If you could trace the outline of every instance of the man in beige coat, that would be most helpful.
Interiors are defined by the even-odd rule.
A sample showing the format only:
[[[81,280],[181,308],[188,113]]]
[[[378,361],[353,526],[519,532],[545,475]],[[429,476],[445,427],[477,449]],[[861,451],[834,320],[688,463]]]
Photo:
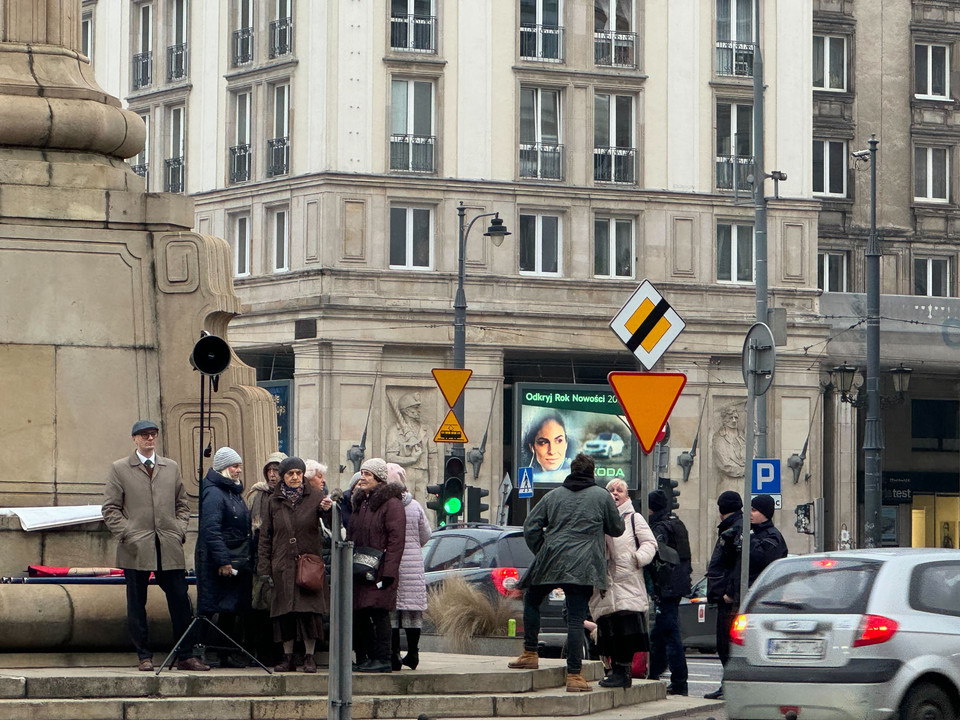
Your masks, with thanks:
[[[152,421],[140,420],[132,427],[132,437],[137,450],[129,456],[114,462],[106,482],[102,512],[105,522],[118,541],[117,566],[124,570],[129,630],[139,658],[138,670],[153,671],[152,652],[149,647],[146,608],[148,583],[151,572],[155,573],[157,583],[165,593],[175,636],[178,640],[189,626],[192,614],[185,577],[185,562],[183,549],[190,513],[178,463],[155,453],[160,428]],[[208,666],[191,656],[192,644],[186,639],[178,653],[177,668],[185,670],[210,670]]]

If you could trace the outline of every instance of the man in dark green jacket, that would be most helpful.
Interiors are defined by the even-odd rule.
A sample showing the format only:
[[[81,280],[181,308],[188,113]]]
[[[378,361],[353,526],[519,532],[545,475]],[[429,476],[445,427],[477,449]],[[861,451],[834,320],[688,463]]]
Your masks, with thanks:
[[[524,525],[525,541],[536,556],[519,586],[527,589],[524,598],[524,652],[518,659],[509,663],[509,667],[519,669],[538,669],[538,638],[541,624],[540,606],[554,588],[563,589],[568,624],[566,688],[568,692],[585,692],[591,689],[581,675],[584,630],[583,623],[588,613],[588,602],[595,588],[604,591],[606,587],[605,535],[619,537],[624,531],[624,523],[610,493],[595,483],[593,459],[581,453],[571,462],[571,472],[560,486],[546,494],[529,514]]]

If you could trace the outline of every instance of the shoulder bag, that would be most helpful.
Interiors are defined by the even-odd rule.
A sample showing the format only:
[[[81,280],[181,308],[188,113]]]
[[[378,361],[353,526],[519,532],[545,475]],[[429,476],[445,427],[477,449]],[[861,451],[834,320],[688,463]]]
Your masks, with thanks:
[[[371,547],[358,547],[354,549],[353,562],[353,575],[363,575],[368,582],[374,582],[384,553],[384,551]]]
[[[320,592],[326,590],[326,568],[324,560],[318,555],[311,553],[298,553],[297,558],[297,565],[295,581],[297,586],[305,590],[313,592]],[[296,544],[296,539],[294,535],[290,519],[281,508],[287,529],[291,538],[291,544]]]

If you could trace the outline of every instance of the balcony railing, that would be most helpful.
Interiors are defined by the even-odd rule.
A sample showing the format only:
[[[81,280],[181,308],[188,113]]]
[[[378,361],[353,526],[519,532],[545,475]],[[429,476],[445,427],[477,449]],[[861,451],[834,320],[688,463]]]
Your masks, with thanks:
[[[435,171],[435,149],[436,137],[428,136],[404,134],[392,134],[391,138],[390,157],[390,170],[398,170],[429,173]]]
[[[269,57],[274,58],[290,54],[292,50],[293,22],[291,17],[285,17],[270,22],[270,42]]]
[[[134,173],[142,177],[145,181],[145,185],[149,187],[149,163],[140,163],[138,164],[131,165],[131,168]]]
[[[520,177],[558,180],[563,178],[563,145],[548,143],[519,143]]]
[[[637,152],[636,148],[606,147],[595,147],[594,152],[594,180],[601,182],[606,182],[632,184],[636,182],[636,174]]]
[[[175,193],[182,193],[184,190],[185,168],[185,158],[181,157],[165,159],[165,184],[164,188],[166,192]]]
[[[556,26],[528,25],[523,24],[520,31],[520,55],[522,59],[550,62],[563,62],[564,58],[563,52],[564,28]]]
[[[425,53],[436,53],[436,17],[410,14],[406,15],[392,15],[391,20],[391,49]]]
[[[182,80],[187,77],[187,45],[184,43],[167,47],[167,81],[172,82]]]
[[[269,163],[266,174],[270,177],[285,175],[289,173],[289,158],[290,146],[289,137],[269,138],[267,142],[268,146]]]
[[[152,84],[152,52],[146,52],[133,55],[132,62],[132,82],[133,90],[137,90],[148,87]]]
[[[254,40],[254,30],[250,27],[235,30],[232,34],[232,66],[235,67],[253,62]]]
[[[754,160],[752,156],[727,156],[717,155],[716,160],[716,184],[718,189],[727,190],[734,190],[738,192],[752,192],[753,185],[747,179],[753,173]]]
[[[250,177],[250,143],[230,147],[229,183],[236,183],[249,181]]]
[[[637,33],[629,32],[595,32],[595,66],[635,68],[637,64],[636,57]]]
[[[716,55],[717,75],[724,76],[749,77],[753,76],[753,63],[754,45],[750,43],[719,41],[716,44]]]

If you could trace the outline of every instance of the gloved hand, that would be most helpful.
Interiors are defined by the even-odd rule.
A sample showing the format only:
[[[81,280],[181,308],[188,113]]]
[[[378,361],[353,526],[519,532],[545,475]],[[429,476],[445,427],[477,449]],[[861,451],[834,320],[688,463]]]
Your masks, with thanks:
[[[381,580],[382,588],[386,588],[393,584],[395,579],[392,577],[383,577]]]

